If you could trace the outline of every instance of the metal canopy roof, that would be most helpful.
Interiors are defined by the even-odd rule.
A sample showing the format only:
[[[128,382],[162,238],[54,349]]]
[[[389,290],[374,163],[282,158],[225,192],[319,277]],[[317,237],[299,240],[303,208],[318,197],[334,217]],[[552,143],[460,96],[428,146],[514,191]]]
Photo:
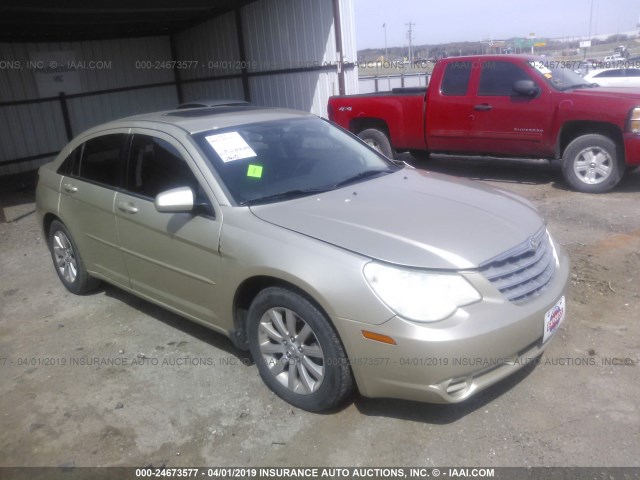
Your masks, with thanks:
[[[221,15],[255,0],[164,0],[145,1],[137,0],[100,0],[96,1],[78,0],[66,0],[55,2],[48,0],[5,0],[0,5],[0,42],[57,41],[62,41],[166,35],[178,32],[214,17]]]

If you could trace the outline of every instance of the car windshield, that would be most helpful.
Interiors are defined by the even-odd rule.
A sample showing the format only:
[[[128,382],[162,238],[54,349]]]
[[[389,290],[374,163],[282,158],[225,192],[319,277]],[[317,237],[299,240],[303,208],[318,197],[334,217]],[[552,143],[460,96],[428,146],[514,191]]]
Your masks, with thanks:
[[[194,139],[207,158],[210,166],[216,172],[234,201],[241,206],[280,201],[336,189],[344,186],[391,173],[401,168],[349,134],[319,118],[305,118],[265,122],[208,131],[192,135]]]
[[[577,73],[572,69],[571,62],[551,61],[530,61],[529,65],[543,77],[545,81],[555,89],[562,91],[574,88],[591,88],[595,85],[585,80]]]

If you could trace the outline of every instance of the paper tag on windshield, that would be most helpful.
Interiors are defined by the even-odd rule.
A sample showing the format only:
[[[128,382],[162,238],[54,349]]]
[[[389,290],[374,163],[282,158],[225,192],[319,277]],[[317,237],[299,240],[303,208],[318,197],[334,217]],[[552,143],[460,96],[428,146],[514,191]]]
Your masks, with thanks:
[[[536,62],[530,62],[531,66],[533,67],[546,77],[549,78],[553,77],[552,72],[549,68],[547,68],[543,62],[539,61],[534,61]]]
[[[238,132],[229,132],[205,137],[206,139],[219,156],[225,163],[233,161],[258,156],[241,136]]]

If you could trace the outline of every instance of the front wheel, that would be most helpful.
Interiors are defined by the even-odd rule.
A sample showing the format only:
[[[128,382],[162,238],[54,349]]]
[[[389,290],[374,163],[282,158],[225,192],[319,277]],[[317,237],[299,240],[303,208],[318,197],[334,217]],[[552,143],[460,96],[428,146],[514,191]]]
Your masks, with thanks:
[[[382,131],[375,129],[366,129],[359,133],[357,136],[370,146],[390,159],[394,159],[394,153],[387,135]]]
[[[269,388],[286,401],[299,408],[314,412],[332,409],[344,401],[354,387],[351,372],[344,349],[333,327],[322,312],[305,298],[287,289],[271,287],[259,293],[250,306],[247,325],[250,350],[262,378]]]
[[[616,143],[608,137],[598,134],[587,134],[577,138],[570,143],[563,154],[562,169],[565,180],[576,190],[587,193],[605,193],[617,185],[623,176],[624,170],[620,153]]]

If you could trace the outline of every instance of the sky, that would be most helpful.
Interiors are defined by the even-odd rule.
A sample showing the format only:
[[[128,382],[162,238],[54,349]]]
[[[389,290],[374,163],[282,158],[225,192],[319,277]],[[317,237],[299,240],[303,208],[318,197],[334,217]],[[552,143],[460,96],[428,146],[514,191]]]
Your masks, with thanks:
[[[529,37],[532,32],[537,38],[588,37],[592,2],[593,12],[591,31],[593,35],[622,33],[637,30],[640,19],[640,1],[636,0],[408,0],[354,0],[357,46],[358,50],[369,48],[385,48],[383,24],[386,24],[388,47],[408,45],[406,23],[414,22],[414,45],[433,44],[462,41],[498,40],[514,37]]]

